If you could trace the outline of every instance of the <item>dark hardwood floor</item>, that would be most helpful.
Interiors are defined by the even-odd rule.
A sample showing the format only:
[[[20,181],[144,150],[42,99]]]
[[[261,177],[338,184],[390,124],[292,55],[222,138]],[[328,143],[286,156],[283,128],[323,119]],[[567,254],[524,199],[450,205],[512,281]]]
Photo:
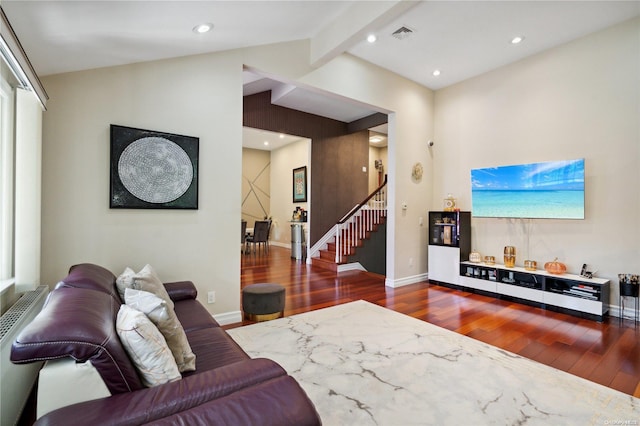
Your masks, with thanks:
[[[259,282],[275,282],[286,286],[285,316],[314,310],[362,299],[408,315],[473,338],[636,397],[640,397],[640,326],[629,320],[620,321],[615,317],[607,318],[601,323],[494,298],[453,289],[425,282],[393,289],[384,286],[384,277],[364,272],[347,272],[340,275],[291,259],[289,250],[272,246],[268,255],[243,255],[241,263],[241,286]],[[241,324],[234,324],[224,327],[229,328],[250,324],[246,321]]]

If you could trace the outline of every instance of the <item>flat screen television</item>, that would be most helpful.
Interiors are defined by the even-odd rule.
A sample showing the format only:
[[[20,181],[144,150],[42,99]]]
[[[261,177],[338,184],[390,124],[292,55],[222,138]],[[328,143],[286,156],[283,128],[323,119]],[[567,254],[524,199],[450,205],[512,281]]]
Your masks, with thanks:
[[[584,159],[563,161],[555,161],[475,169],[471,169],[472,213],[473,217],[556,219],[584,219],[585,190],[584,177]]]

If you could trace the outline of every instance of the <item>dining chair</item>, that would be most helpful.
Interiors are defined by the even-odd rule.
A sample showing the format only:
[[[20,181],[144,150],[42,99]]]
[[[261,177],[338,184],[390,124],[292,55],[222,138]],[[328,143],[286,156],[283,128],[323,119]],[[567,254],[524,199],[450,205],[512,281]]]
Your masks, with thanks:
[[[269,248],[268,241],[270,226],[270,221],[255,221],[254,229],[253,234],[246,237],[247,244],[252,246],[253,253],[257,253],[257,248],[259,249],[261,245],[263,245],[265,253],[268,253]]]
[[[246,236],[247,225],[247,221],[243,220],[241,220],[241,251],[245,251],[246,253],[246,242],[247,234]]]

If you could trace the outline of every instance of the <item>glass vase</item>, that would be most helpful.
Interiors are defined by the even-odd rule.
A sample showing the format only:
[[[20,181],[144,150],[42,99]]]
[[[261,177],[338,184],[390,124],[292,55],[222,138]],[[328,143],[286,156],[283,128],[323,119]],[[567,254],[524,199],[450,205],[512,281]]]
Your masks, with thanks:
[[[514,267],[515,265],[516,253],[516,248],[513,246],[505,246],[504,251],[504,263],[505,267],[510,268]]]

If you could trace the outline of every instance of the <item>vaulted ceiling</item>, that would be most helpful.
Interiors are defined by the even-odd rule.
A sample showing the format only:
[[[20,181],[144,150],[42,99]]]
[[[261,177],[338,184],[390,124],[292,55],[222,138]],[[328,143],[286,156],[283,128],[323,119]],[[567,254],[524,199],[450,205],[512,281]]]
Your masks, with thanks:
[[[309,38],[312,44],[311,64],[319,65],[342,53],[348,53],[436,90],[456,83],[640,15],[640,1],[221,1],[39,1],[3,0],[1,5],[39,76],[73,71]],[[371,113],[367,108],[335,101],[295,87],[282,87],[282,83],[251,73],[245,73],[245,95],[266,89],[280,88],[276,104],[348,122]],[[213,23],[213,31],[199,35],[191,30],[197,25],[206,22]],[[519,45],[510,43],[516,35],[525,38]],[[375,35],[377,39],[373,44],[365,40],[368,35]]]

